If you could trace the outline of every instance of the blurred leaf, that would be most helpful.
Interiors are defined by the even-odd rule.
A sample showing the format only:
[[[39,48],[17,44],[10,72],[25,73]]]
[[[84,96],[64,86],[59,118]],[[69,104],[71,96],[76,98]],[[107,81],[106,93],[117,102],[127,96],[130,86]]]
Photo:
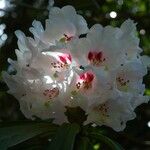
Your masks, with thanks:
[[[42,134],[47,133],[55,132],[56,130],[56,126],[46,122],[38,122],[29,121],[25,122],[15,122],[9,123],[11,122],[5,123],[1,122],[0,125],[0,150],[7,150],[8,148],[16,145],[30,139],[34,137]]]
[[[142,12],[146,11],[146,7],[144,2],[141,2],[139,6],[140,11]]]
[[[79,137],[76,143],[76,145],[75,150],[92,150],[93,148],[91,143],[90,142],[89,138],[87,137]]]
[[[107,137],[101,134],[97,133],[90,133],[90,135],[91,137],[96,139],[105,144],[112,150],[124,150],[118,143]]]
[[[146,89],[145,92],[146,95],[150,96],[150,89]]]
[[[47,150],[73,150],[75,139],[76,135],[79,133],[80,129],[79,125],[75,124],[63,124],[58,130],[58,132],[57,132],[55,137],[48,146]]]

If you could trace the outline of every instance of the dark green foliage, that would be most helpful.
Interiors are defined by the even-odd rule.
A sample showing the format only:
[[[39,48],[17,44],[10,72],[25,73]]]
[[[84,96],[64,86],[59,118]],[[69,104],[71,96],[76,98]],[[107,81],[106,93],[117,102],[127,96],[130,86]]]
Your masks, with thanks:
[[[74,146],[75,139],[77,134],[79,133],[80,129],[79,125],[75,124],[63,124],[58,130],[55,136],[52,140],[48,146],[47,150],[73,150]]]
[[[0,150],[6,150],[10,147],[16,146],[17,145],[25,141],[33,138],[40,135],[47,134],[45,135],[50,134],[50,135],[55,133],[57,128],[57,126],[55,126],[47,122],[32,122],[25,121],[23,122],[15,122],[1,123],[0,126]]]

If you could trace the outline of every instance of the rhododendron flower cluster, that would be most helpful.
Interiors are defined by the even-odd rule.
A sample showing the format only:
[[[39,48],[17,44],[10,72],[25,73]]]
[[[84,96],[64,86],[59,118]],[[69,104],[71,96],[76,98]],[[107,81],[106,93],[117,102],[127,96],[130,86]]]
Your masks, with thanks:
[[[50,8],[49,17],[45,23],[45,29],[39,21],[34,20],[32,26],[29,30],[33,33],[33,38],[29,37],[26,37],[24,33],[18,30],[15,33],[18,39],[18,49],[15,50],[17,57],[17,61],[14,61],[8,58],[8,61],[15,70],[15,74],[11,72],[3,72],[3,77],[9,88],[8,92],[16,97],[20,104],[20,108],[26,118],[33,119],[36,117],[43,119],[47,119],[54,118],[54,123],[61,124],[68,121],[65,114],[67,107],[79,107],[83,109],[87,115],[87,119],[84,124],[94,123],[100,126],[105,125],[113,128],[114,130],[119,131],[124,129],[128,120],[134,119],[136,115],[134,111],[136,107],[143,103],[148,102],[149,98],[150,97],[144,96],[145,86],[143,83],[143,78],[147,73],[147,68],[144,64],[140,55],[142,50],[139,46],[139,40],[136,34],[136,24],[130,19],[125,21],[120,28],[109,26],[104,27],[98,23],[89,29],[85,19],[80,15],[76,13],[75,9],[71,6],[66,6],[62,8],[54,7]]]

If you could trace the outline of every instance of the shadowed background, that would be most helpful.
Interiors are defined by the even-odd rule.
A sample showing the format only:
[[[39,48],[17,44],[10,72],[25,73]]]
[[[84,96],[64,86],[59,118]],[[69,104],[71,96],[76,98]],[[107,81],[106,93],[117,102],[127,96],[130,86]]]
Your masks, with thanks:
[[[55,5],[61,7],[67,5],[73,5],[79,13],[85,17],[90,27],[95,23],[99,23],[105,26],[105,25],[120,26],[122,22],[129,18],[133,19],[137,23],[137,27],[138,31],[137,34],[141,40],[140,45],[144,51],[143,53],[150,56],[150,0],[87,0],[55,0]],[[26,35],[31,36],[31,34],[28,30],[31,25],[33,20],[35,19],[40,21],[44,24],[45,19],[48,17],[48,12],[47,8],[48,4],[48,0],[0,0],[0,72],[7,69],[9,65],[6,58],[11,57],[12,59],[16,59],[15,54],[15,50],[17,47],[17,40],[13,32],[18,29],[22,30]],[[107,128],[108,134],[118,141],[125,149],[130,150],[150,150],[150,103],[148,104],[144,104],[140,106],[136,109],[137,118],[127,123],[127,127],[124,132],[116,133],[109,128]],[[18,103],[13,96],[7,94],[6,91],[8,90],[6,85],[2,80],[1,73],[0,76],[0,121],[8,121],[23,120],[25,119],[21,113],[19,109]],[[147,88],[145,94],[150,95],[150,74],[143,78]],[[101,149],[101,145],[99,143],[93,147],[93,150]]]

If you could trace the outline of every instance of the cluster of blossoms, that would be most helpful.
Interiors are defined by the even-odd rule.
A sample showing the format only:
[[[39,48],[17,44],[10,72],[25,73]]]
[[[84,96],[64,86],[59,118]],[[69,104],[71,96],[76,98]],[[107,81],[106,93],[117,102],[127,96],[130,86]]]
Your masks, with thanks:
[[[93,123],[100,125],[105,125],[113,128],[114,130],[119,131],[124,129],[127,121],[135,118],[136,116],[134,109],[142,103],[148,102],[149,98],[150,97],[144,96],[145,85],[143,83],[143,76],[147,74],[147,68],[143,63],[141,54],[142,50],[139,46],[139,40],[136,35],[136,25],[132,20],[128,20],[123,23],[120,28],[109,26],[104,27],[99,24],[94,25],[89,29],[85,20],[82,16],[76,13],[75,9],[71,6],[66,6],[61,9],[57,7],[52,7],[49,13],[49,17],[46,21],[45,30],[39,21],[33,21],[33,26],[29,29],[33,34],[34,38],[27,37],[20,31],[16,31],[15,33],[18,39],[18,45],[19,49],[16,49],[17,61],[9,59],[7,60],[16,71],[15,75],[3,71],[3,77],[9,88],[8,92],[16,97],[20,104],[20,109],[27,118],[32,119],[36,117],[43,119],[53,118],[55,123],[60,124],[67,121],[67,118],[65,114],[67,107],[76,107],[78,106],[86,112],[87,118],[84,124]]]

